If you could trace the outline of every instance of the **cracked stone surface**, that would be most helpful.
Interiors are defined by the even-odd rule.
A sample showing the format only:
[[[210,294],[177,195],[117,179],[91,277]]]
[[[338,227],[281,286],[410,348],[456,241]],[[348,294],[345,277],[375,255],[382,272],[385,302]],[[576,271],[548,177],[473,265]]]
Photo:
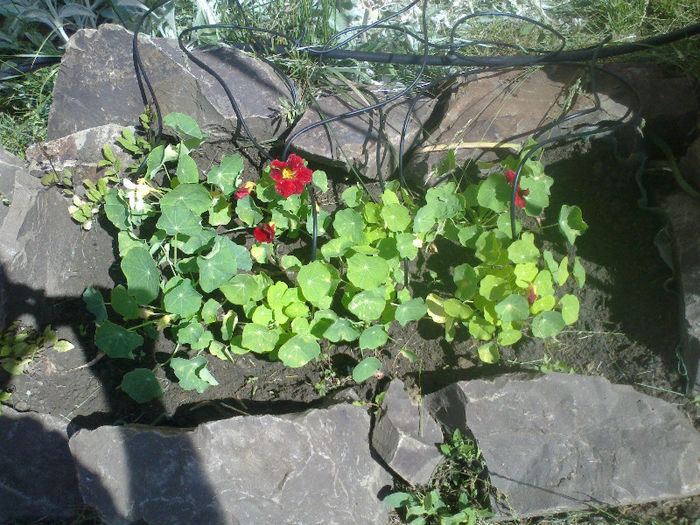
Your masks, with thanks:
[[[42,414],[17,412],[3,405],[0,417],[0,435],[3,441],[2,450],[0,454],[0,523],[12,523],[16,520],[39,520],[48,516],[54,519],[72,517],[77,509],[82,506],[82,500],[78,490],[78,484],[72,457],[68,448],[67,423],[53,416]]]
[[[336,167],[346,167],[346,158],[358,170],[361,175],[370,179],[376,179],[379,171],[385,180],[398,166],[398,154],[402,127],[410,104],[404,100],[391,103],[384,108],[327,124],[328,128],[324,125],[311,129],[292,141],[292,150],[307,158]],[[336,116],[377,103],[384,95],[368,93],[363,101],[356,94],[352,96],[352,102],[338,96],[327,96],[319,98],[317,107],[309,108],[290,134],[290,140],[298,132],[307,126],[328,118]],[[428,120],[435,106],[435,100],[421,99],[414,107],[405,140],[405,153],[421,138],[423,127]]]
[[[245,416],[202,424],[192,431],[132,426],[98,428],[92,431],[82,430],[71,437],[69,447],[79,466],[80,489],[86,503],[96,508],[108,524],[125,524],[140,520],[153,524],[324,524],[386,524],[390,509],[379,500],[378,494],[391,486],[392,478],[371,456],[368,439],[370,418],[363,408],[341,403],[324,410],[314,410],[287,416]]]
[[[55,85],[47,132],[48,141],[65,136],[80,130],[109,124],[135,125],[144,108],[134,69],[132,54],[133,33],[117,25],[105,24],[96,30],[87,29],[76,32],[67,45]],[[233,109],[221,85],[200,67],[190,62],[178,47],[177,40],[139,36],[139,49],[144,66],[157,97],[163,115],[176,111],[186,114],[195,119],[203,131],[212,133],[213,137],[228,138],[239,134],[241,130]],[[195,55],[219,74],[230,88],[254,137],[260,141],[272,139],[285,130],[286,122],[279,112],[280,98],[290,97],[283,83],[272,68],[263,62],[232,49],[218,48],[206,52],[194,51]]]
[[[669,403],[637,392],[630,386],[612,384],[602,377],[550,373],[546,375],[522,374],[505,374],[494,379],[458,382],[427,396],[425,402],[440,422],[450,429],[458,428],[473,435],[485,459],[492,484],[504,495],[504,499],[492,500],[493,509],[500,517],[526,517],[587,508],[589,506],[633,504],[700,494],[700,435],[684,415]]]
[[[516,69],[479,73],[468,77],[446,94],[442,119],[437,127],[413,154],[407,169],[407,176],[422,177],[429,185],[439,182],[425,180],[426,174],[444,158],[449,148],[455,152],[458,165],[470,159],[495,160],[494,144],[512,144],[519,150],[525,139],[542,127],[550,124],[563,116],[593,107],[595,102],[592,96],[583,92],[572,98],[572,89],[582,69],[549,66],[537,70]],[[628,113],[629,96],[616,85],[609,85],[599,93],[601,106],[600,110],[563,123],[542,135],[540,139],[560,136],[575,130],[590,130],[597,122],[616,120]],[[505,155],[513,150],[506,145],[499,150]]]
[[[406,392],[402,380],[395,379],[390,383],[382,403],[382,407],[374,426],[372,434],[372,445],[379,455],[395,473],[412,485],[420,485],[428,483],[433,472],[443,457],[437,446],[444,441],[441,429],[429,413],[413,403]]]
[[[110,124],[82,130],[63,137],[31,146],[26,151],[30,171],[34,172],[49,173],[55,171],[59,173],[69,169],[73,176],[74,188],[80,191],[82,181],[88,179],[95,183],[103,174],[106,168],[98,168],[98,162],[103,159],[102,149],[105,145],[109,145],[116,158],[120,158],[122,169],[134,164],[135,160],[116,143],[116,139],[120,137],[123,126]],[[134,128],[130,127],[133,133]]]

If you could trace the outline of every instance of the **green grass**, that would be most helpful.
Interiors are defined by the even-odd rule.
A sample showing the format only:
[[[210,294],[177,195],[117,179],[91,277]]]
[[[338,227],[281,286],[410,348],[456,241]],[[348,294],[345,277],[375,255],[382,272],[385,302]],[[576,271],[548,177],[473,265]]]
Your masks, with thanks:
[[[46,139],[46,127],[52,99],[52,92],[58,66],[45,68],[14,81],[10,81],[0,84],[0,141],[6,150],[24,159],[26,147]]]

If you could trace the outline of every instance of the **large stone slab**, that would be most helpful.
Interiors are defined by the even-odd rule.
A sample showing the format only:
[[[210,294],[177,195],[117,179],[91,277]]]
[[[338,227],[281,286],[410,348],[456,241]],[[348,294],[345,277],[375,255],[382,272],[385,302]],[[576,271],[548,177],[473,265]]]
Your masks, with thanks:
[[[28,176],[20,178],[15,186],[15,197],[0,232],[0,260],[13,287],[8,298],[8,312],[29,317],[28,324],[42,324],[50,321],[51,313],[43,311],[41,303],[48,298],[80,297],[88,285],[105,288],[114,286],[108,271],[115,260],[112,248],[112,237],[100,227],[85,231],[71,219],[68,210],[70,203],[55,187],[44,189],[38,180],[34,181]]]
[[[391,103],[382,108],[317,127],[306,132],[293,140],[292,149],[304,157],[335,167],[346,167],[346,159],[363,176],[374,180],[379,172],[385,180],[398,167],[398,154],[402,127],[410,105],[405,98]],[[309,108],[290,134],[290,140],[297,133],[311,124],[374,104],[388,96],[369,93],[362,99],[356,94],[348,97],[334,96],[319,97],[317,106]],[[416,105],[412,112],[405,140],[405,153],[421,138],[424,126],[431,115],[435,102],[429,99],[421,99]]]
[[[425,177],[445,156],[448,150],[454,151],[459,164],[480,156],[486,160],[493,160],[495,150],[504,154],[519,150],[527,138],[566,115],[571,115],[595,105],[594,96],[584,91],[578,91],[577,79],[586,69],[548,66],[536,69],[509,69],[479,73],[468,77],[458,83],[445,96],[443,116],[437,127],[415,152],[407,168],[407,175],[431,184],[437,181],[426,181]],[[558,137],[570,132],[592,130],[601,122],[621,119],[628,111],[633,98],[619,86],[607,81],[605,90],[601,89],[603,75],[599,73],[598,86],[601,109],[565,122],[543,133],[541,139]]]
[[[368,443],[369,417],[363,408],[341,403],[325,410],[311,410],[297,415],[240,417],[202,424],[193,431],[142,427],[101,427],[93,431],[81,430],[70,439],[69,446],[79,465],[79,482],[84,501],[97,509],[108,524],[125,524],[140,520],[150,524],[305,524],[386,524],[389,510],[379,499],[378,492],[391,485],[391,477],[371,456]]]
[[[0,435],[2,439],[2,452],[0,456],[0,523],[12,523],[17,520],[36,521],[48,519],[72,518],[78,508],[83,507],[73,460],[68,447],[68,437],[66,431],[66,422],[50,415],[31,413],[20,413],[3,406],[0,418]]]
[[[546,375],[507,374],[491,380],[477,380],[455,383],[426,397],[425,403],[442,423],[451,429],[458,427],[473,434],[486,462],[491,483],[505,496],[492,502],[494,512],[503,517],[525,517],[605,505],[622,505],[700,494],[700,435],[683,414],[667,402],[636,392],[631,386],[613,385],[603,378],[551,373]]]
[[[441,429],[429,413],[423,410],[422,405],[414,404],[405,389],[402,380],[396,379],[389,384],[372,432],[372,445],[379,455],[396,474],[412,485],[422,485],[428,483],[434,470],[444,457],[438,447],[444,441]]]
[[[132,58],[132,33],[117,25],[105,24],[96,30],[87,29],[76,32],[67,45],[56,82],[46,136],[51,140],[85,129],[108,124],[135,125],[144,108],[137,81]],[[221,138],[240,134],[240,125],[221,85],[200,67],[188,61],[174,39],[160,39],[141,36],[139,48],[145,70],[154,89],[163,115],[176,111],[187,114],[197,120],[203,130]],[[253,135],[260,141],[272,139],[285,130],[286,122],[279,111],[280,99],[289,97],[284,84],[269,65],[233,49],[219,48],[205,52],[195,51],[195,55],[216,71],[224,80],[231,90]]]
[[[675,254],[675,261],[681,285],[681,310],[683,317],[681,339],[683,361],[687,372],[688,387],[696,394],[700,393],[700,229],[700,203],[685,193],[676,193],[667,197],[664,202],[674,239]]]

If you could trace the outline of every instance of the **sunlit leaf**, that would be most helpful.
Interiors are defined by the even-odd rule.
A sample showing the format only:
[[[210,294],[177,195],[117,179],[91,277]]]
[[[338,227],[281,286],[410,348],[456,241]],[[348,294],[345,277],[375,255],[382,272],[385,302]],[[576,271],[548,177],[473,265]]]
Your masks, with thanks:
[[[361,383],[374,376],[376,372],[380,370],[382,366],[381,361],[375,357],[367,357],[354,367],[352,373],[353,380],[357,383]]]

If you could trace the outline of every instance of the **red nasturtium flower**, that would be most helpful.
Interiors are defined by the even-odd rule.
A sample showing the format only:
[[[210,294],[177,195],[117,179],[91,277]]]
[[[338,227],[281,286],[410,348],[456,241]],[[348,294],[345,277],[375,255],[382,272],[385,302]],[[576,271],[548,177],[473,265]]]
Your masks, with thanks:
[[[301,194],[305,185],[312,181],[312,171],[304,165],[302,158],[295,154],[290,154],[286,162],[275,160],[272,161],[270,175],[272,179],[276,181],[275,188],[278,193],[285,198],[295,194]]]
[[[253,188],[257,185],[253,181],[248,181],[241,186],[237,189],[234,195],[237,200],[239,200],[246,196],[250,194]]]
[[[268,222],[268,223],[256,228],[254,231],[254,236],[258,242],[271,243],[275,235],[276,225],[272,222]]]
[[[526,206],[526,202],[524,198],[529,194],[529,190],[524,190],[518,185],[516,192],[515,205],[521,209]],[[515,171],[510,170],[505,171],[505,177],[512,188],[515,181],[516,175]]]

